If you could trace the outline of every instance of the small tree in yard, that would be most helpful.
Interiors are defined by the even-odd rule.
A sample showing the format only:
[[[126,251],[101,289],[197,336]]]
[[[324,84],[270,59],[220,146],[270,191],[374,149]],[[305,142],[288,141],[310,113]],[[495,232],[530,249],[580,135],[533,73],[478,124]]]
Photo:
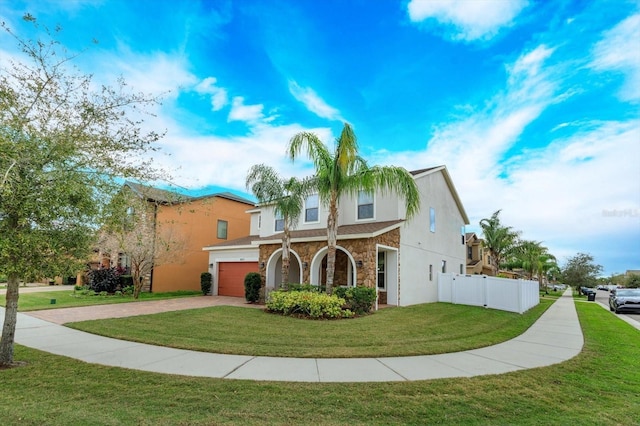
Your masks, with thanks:
[[[562,270],[562,277],[565,283],[578,289],[582,286],[592,287],[596,285],[597,277],[602,270],[602,266],[594,263],[594,259],[592,255],[583,253],[579,253],[569,259]]]
[[[90,252],[105,196],[121,185],[115,183],[115,177],[156,178],[150,163],[140,160],[160,137],[156,132],[144,133],[140,127],[139,110],[157,103],[156,99],[145,95],[129,93],[123,80],[113,86],[92,84],[92,76],[80,74],[69,65],[72,59],[47,30],[39,27],[32,16],[26,15],[23,19],[42,31],[44,40],[28,41],[18,37],[2,22],[2,27],[22,51],[24,59],[0,58],[0,275],[6,275],[8,280],[4,321],[0,343],[0,367],[12,366],[20,279],[31,280],[44,277],[67,276],[79,270]]]
[[[183,237],[175,233],[171,222],[161,223],[157,221],[155,211],[159,206],[142,193],[142,197],[133,194],[124,188],[112,201],[106,210],[108,214],[99,243],[100,248],[112,256],[116,256],[121,253],[125,255],[128,260],[134,285],[134,299],[138,298],[143,288],[146,277],[150,276],[153,268],[163,264],[177,263],[179,254],[184,248],[186,243]]]

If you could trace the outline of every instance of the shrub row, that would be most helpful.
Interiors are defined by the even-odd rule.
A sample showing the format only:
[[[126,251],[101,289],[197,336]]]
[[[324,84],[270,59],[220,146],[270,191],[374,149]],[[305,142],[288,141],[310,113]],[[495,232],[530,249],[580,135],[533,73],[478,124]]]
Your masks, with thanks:
[[[344,318],[349,318],[354,316],[353,312],[348,309],[343,309],[345,300],[335,295],[329,295],[315,291],[274,291],[269,294],[269,299],[266,304],[269,311],[286,315],[297,315],[317,319]]]

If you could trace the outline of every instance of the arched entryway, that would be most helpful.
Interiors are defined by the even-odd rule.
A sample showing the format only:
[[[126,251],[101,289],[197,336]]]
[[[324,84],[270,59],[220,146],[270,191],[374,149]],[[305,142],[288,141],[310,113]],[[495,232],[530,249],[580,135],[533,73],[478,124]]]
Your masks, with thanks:
[[[342,247],[336,246],[336,257],[334,277],[334,286],[354,286],[356,282],[356,265],[354,259],[350,253]],[[326,270],[328,247],[325,247],[316,253],[311,263],[310,270],[310,283],[313,285],[326,285]]]
[[[269,257],[266,267],[266,286],[267,290],[272,290],[280,288],[282,281],[282,249],[278,249]],[[290,257],[289,276],[288,283],[300,283],[302,278],[302,271],[300,257],[295,251],[291,250],[290,253]]]

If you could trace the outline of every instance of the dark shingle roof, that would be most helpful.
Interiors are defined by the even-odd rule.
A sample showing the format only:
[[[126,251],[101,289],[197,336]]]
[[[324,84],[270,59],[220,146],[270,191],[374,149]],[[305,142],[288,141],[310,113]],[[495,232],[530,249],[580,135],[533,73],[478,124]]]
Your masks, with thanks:
[[[128,181],[124,185],[128,187],[139,196],[149,201],[156,202],[163,204],[168,204],[184,202],[192,199],[193,198],[173,191],[164,190],[141,184]]]

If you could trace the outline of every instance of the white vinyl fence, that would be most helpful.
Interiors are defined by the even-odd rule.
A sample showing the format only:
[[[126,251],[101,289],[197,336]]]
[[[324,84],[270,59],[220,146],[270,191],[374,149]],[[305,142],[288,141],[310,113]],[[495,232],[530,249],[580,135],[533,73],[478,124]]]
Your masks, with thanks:
[[[537,281],[500,278],[481,275],[464,275],[449,273],[439,273],[438,282],[438,301],[477,306],[483,306],[489,308],[513,312],[517,312],[521,314],[539,304],[539,285]]]

